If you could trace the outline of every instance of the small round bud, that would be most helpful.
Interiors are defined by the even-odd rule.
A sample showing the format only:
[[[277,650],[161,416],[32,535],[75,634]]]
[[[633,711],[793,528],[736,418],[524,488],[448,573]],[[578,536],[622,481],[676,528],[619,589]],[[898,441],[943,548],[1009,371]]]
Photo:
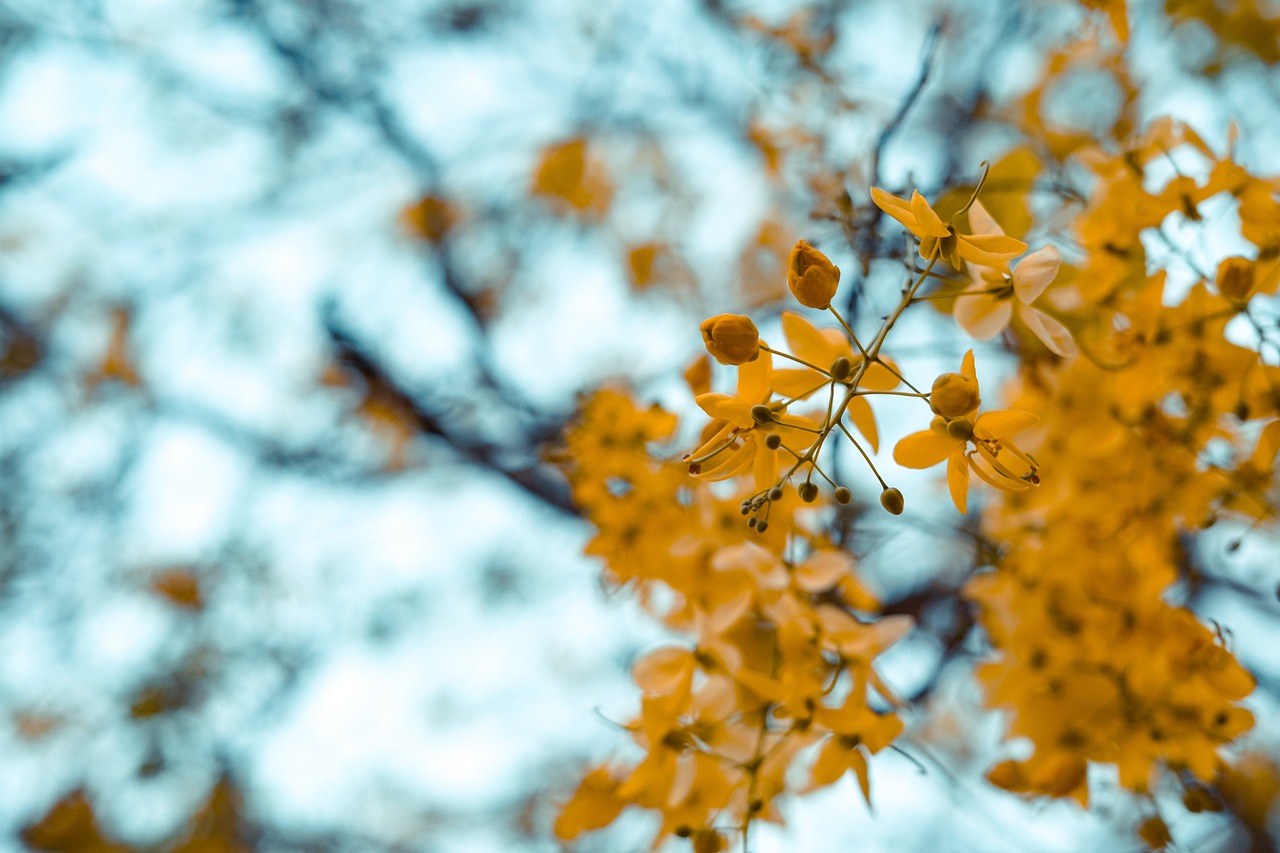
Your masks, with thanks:
[[[767,493],[768,500],[776,502],[781,500],[783,497],[783,489],[779,486],[774,486]]]
[[[788,286],[797,300],[807,307],[822,310],[827,309],[837,290],[841,271],[821,252],[801,239],[793,248],[789,256]]]
[[[949,436],[955,439],[966,441],[972,437],[973,433],[973,423],[968,417],[962,417],[949,421],[945,427]]]
[[[819,491],[817,486],[810,481],[806,481],[799,486],[797,491],[801,500],[807,503],[811,503],[816,500]]]
[[[748,523],[748,527],[754,528],[758,526],[758,518],[754,516],[749,519]]]
[[[756,529],[758,533],[763,533],[768,527],[768,521],[761,521],[756,525]]]
[[[693,831],[690,827],[682,825],[674,829],[674,836],[681,838],[687,838],[691,836]]]
[[[690,839],[693,853],[721,853],[726,847],[726,841],[723,835],[711,829],[701,829],[694,831]]]
[[[1235,256],[1224,259],[1219,265],[1217,272],[1217,288],[1222,296],[1232,302],[1239,304],[1246,303],[1254,288],[1255,271],[1253,263],[1242,257]]]
[[[834,361],[830,367],[829,371],[833,378],[839,381],[843,381],[851,375],[852,369],[852,364],[848,357],[841,356]]]
[[[756,360],[759,354],[759,331],[750,318],[744,315],[722,314],[703,321],[700,327],[705,346],[710,354],[723,364],[739,365]]]
[[[776,433],[771,433],[765,437],[765,444],[768,449],[772,450],[776,450],[782,445],[782,439],[780,435]]]
[[[758,404],[751,407],[750,412],[752,419],[758,424],[762,425],[771,423],[773,418],[773,411],[767,405]]]
[[[935,413],[949,419],[959,418],[977,409],[980,404],[979,388],[976,380],[959,373],[947,373],[939,376],[933,384],[930,396],[930,406]]]
[[[744,516],[749,514],[752,508],[747,504],[744,503],[740,508],[740,513]]]
[[[850,504],[852,497],[851,490],[844,486],[839,486],[833,491],[833,496],[837,503],[844,504]]]
[[[900,515],[904,510],[905,505],[904,498],[900,490],[896,488],[888,488],[883,490],[880,499],[883,508],[890,513],[894,515]]]

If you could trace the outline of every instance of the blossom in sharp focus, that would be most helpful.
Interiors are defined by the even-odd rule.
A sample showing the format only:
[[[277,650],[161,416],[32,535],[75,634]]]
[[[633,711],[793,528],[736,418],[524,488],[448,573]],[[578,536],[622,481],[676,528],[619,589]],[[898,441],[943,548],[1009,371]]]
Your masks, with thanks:
[[[944,223],[920,193],[914,190],[910,201],[895,196],[879,188],[872,187],[871,194],[873,201],[879,208],[905,226],[909,231],[920,239],[920,255],[928,261],[939,257],[958,270],[962,269],[962,261],[989,266],[1004,264],[1025,252],[1027,245],[1021,241],[1003,234],[965,234],[960,232],[949,222]]]
[[[990,412],[971,418],[980,401],[973,355],[970,350],[964,357],[960,373],[955,375],[969,380],[963,400],[947,401],[927,429],[906,436],[896,444],[893,455],[896,462],[905,467],[919,469],[928,468],[946,460],[949,492],[960,513],[967,513],[967,497],[970,469],[991,486],[1008,491],[1020,491],[1038,483],[1037,466],[1034,460],[1011,443],[1009,438],[1037,423],[1038,417],[1030,413],[1012,410]],[[942,382],[949,374],[935,382],[935,389],[956,384]]]
[[[702,444],[684,458],[692,474],[702,480],[713,482],[728,479],[751,470],[758,488],[768,488],[777,478],[779,448],[769,448],[764,439],[769,432],[777,432],[792,450],[810,445],[818,425],[810,419],[788,414],[781,408],[771,409],[771,421],[766,424],[759,423],[754,412],[767,405],[772,393],[771,383],[772,361],[769,352],[761,351],[761,357],[739,366],[737,395],[713,393],[699,395],[694,401],[713,419],[704,430]]]
[[[1011,271],[1007,262],[991,267],[972,262],[969,269],[974,281],[957,296],[953,313],[958,324],[972,337],[979,340],[988,340],[1004,331],[1015,314],[1050,350],[1062,357],[1070,357],[1077,353],[1069,331],[1057,320],[1032,306],[1057,275],[1061,261],[1060,253],[1054,246],[1046,246],[1023,258]],[[975,202],[969,212],[971,225],[976,235],[1003,235],[1003,231],[979,202]]]

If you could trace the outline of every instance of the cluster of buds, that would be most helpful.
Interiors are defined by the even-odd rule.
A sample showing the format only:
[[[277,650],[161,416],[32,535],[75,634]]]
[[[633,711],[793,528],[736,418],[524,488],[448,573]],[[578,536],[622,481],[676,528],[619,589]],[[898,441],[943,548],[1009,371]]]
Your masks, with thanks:
[[[830,484],[835,503],[846,504],[852,501],[852,490],[834,481],[821,467],[819,455],[829,437],[838,431],[852,442],[880,482],[882,507],[897,515],[905,509],[902,493],[884,483],[862,443],[877,449],[878,433],[867,397],[881,392],[926,397],[918,391],[892,391],[903,381],[890,360],[880,355],[883,334],[865,346],[832,303],[839,289],[840,269],[824,253],[802,239],[790,252],[787,287],[802,306],[831,313],[839,326],[820,329],[792,312],[783,313],[783,327],[791,352],[773,349],[762,339],[754,322],[746,315],[722,314],[706,319],[700,326],[705,349],[720,363],[739,367],[738,395],[702,394],[696,402],[712,417],[700,447],[685,457],[692,474],[706,480],[719,480],[750,472],[755,477],[756,491],[741,503],[741,510],[758,532],[767,529],[770,506],[783,498],[787,486],[793,482],[799,499],[807,504],[818,500],[821,480]],[[826,412],[803,416],[788,413],[791,406],[826,391]],[[774,357],[791,363],[780,367]],[[863,434],[860,442],[850,427]]]

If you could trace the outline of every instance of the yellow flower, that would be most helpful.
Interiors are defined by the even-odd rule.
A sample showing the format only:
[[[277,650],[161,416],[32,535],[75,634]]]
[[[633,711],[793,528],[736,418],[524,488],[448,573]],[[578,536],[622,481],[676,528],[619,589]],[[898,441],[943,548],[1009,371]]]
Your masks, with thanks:
[[[820,251],[814,248],[804,240],[799,240],[791,251],[788,266],[788,285],[792,293],[799,302],[807,307],[826,310],[837,291],[841,271]]]
[[[974,263],[969,267],[974,280],[957,298],[953,312],[956,322],[971,336],[980,340],[990,339],[1007,328],[1014,314],[1052,351],[1062,357],[1074,356],[1076,351],[1069,331],[1057,320],[1031,306],[1057,276],[1062,257],[1054,246],[1045,246],[1023,259],[1010,274],[1008,262],[993,267]],[[969,212],[971,225],[976,235],[1003,236],[1002,230],[980,203],[975,201]]]
[[[825,739],[810,772],[810,790],[834,783],[849,770],[855,771],[866,802],[870,805],[870,788],[866,755],[877,753],[890,744],[903,730],[902,720],[894,714],[880,715],[871,710],[867,703],[867,673],[858,672],[854,675],[852,688],[838,709],[820,705],[814,710],[813,718],[816,728],[830,732],[830,736]]]
[[[778,450],[765,445],[766,431],[756,419],[752,409],[767,404],[772,394],[770,385],[772,360],[768,352],[762,352],[763,357],[739,366],[737,395],[713,393],[699,395],[694,401],[714,419],[704,430],[702,444],[685,457],[692,475],[709,482],[725,480],[752,470],[758,489],[767,488],[775,482],[778,470]],[[774,412],[767,429],[794,443],[793,449],[810,445],[818,426],[812,420],[788,414],[780,409]]]
[[[722,364],[739,365],[756,360],[759,355],[759,332],[752,320],[745,315],[721,314],[703,321],[700,328],[706,349]]]
[[[797,359],[827,370],[838,358],[848,359],[851,374],[856,371],[863,360],[863,356],[854,354],[848,338],[838,330],[833,328],[819,329],[795,312],[784,311],[781,316],[782,328],[791,352]],[[787,398],[802,399],[824,388],[831,380],[829,376],[806,367],[773,370],[771,382],[774,391]],[[878,433],[876,423],[870,406],[863,396],[851,399],[847,412],[853,423],[867,439],[873,450],[878,449]],[[859,384],[860,389],[876,391],[892,390],[899,385],[899,378],[883,364],[873,363],[868,367]]]
[[[960,513],[966,513],[970,468],[991,486],[1010,491],[1024,490],[1038,483],[1037,466],[1034,460],[1007,441],[1011,436],[1037,423],[1039,419],[1034,414],[1018,411],[998,411],[985,413],[971,420],[970,415],[977,407],[979,400],[973,354],[971,350],[964,356],[960,374],[946,374],[935,381],[935,390],[941,385],[947,395],[941,398],[941,411],[931,422],[929,429],[910,434],[898,442],[894,450],[894,460],[905,467],[920,469],[932,467],[946,459],[948,463],[948,486],[953,501]],[[952,389],[960,387],[962,378],[973,384],[963,383],[963,393],[951,395]],[[941,412],[958,412],[950,416]]]
[[[892,195],[879,188],[872,187],[871,194],[873,201],[879,208],[902,224],[920,239],[920,255],[927,260],[941,258],[957,270],[961,269],[961,261],[990,266],[1006,263],[1024,252],[1028,246],[1021,241],[1005,235],[975,234],[961,234],[950,222],[944,223],[919,192],[914,190],[910,201]]]

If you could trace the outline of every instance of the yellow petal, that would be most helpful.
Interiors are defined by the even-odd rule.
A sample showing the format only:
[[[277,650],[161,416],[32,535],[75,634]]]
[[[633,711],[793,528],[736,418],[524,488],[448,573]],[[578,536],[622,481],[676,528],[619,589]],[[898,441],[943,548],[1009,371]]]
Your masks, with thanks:
[[[1077,351],[1070,332],[1062,323],[1049,315],[1029,306],[1023,305],[1018,312],[1018,316],[1034,335],[1044,343],[1046,347],[1056,354],[1064,358],[1075,356]]]
[[[961,374],[975,381],[977,380],[973,351],[969,350],[962,359]]]
[[[612,779],[606,768],[600,766],[584,777],[578,789],[570,800],[565,804],[555,822],[554,831],[557,837],[563,840],[570,840],[584,832],[602,828],[610,824],[628,803],[618,794],[618,782]]]
[[[689,650],[681,647],[669,646],[657,650],[638,660],[632,668],[633,681],[644,691],[653,694],[666,694],[674,692],[686,678],[691,678],[694,668],[694,660]]]
[[[847,410],[850,418],[858,430],[867,440],[873,453],[878,452],[878,430],[872,409],[864,397],[859,396],[852,399]]]
[[[861,751],[856,748],[849,752],[848,759],[848,765],[856,774],[865,800],[869,808],[871,808],[869,774],[867,762]]]
[[[967,495],[969,483],[969,465],[963,447],[950,455],[948,462],[947,478],[950,495],[959,512],[967,515]]]
[[[1055,246],[1048,245],[1022,259],[1014,270],[1011,276],[1015,291],[1019,300],[1029,305],[1039,297],[1057,275],[1061,262],[1061,255]]]
[[[1002,235],[957,235],[958,239],[956,250],[959,257],[969,262],[985,266],[996,266],[1004,264],[1025,252],[1027,245],[1023,242],[1014,238]]]
[[[893,458],[899,464],[905,467],[919,469],[929,468],[948,458],[955,450],[964,448],[964,441],[954,438],[947,434],[944,426],[939,429],[932,428],[911,434],[898,441],[894,449]]]
[[[755,424],[750,412],[752,405],[740,398],[718,393],[701,394],[695,399],[695,403],[712,418],[723,419],[742,429],[749,429]]]
[[[873,186],[870,191],[873,202],[881,209],[910,230],[914,230],[916,226],[916,220],[910,203],[879,188]]]
[[[948,236],[951,232],[924,198],[917,190],[913,190],[911,202],[911,210],[918,226],[912,231],[921,237],[928,236],[942,238]]]
[[[869,365],[862,379],[859,383],[859,387],[867,390],[882,391],[893,390],[901,383],[900,374],[894,361],[882,355],[878,361]]]
[[[986,288],[986,282],[976,282],[955,298],[953,315],[958,325],[969,335],[978,340],[988,340],[1006,329],[1012,317],[1012,303],[1010,299],[998,297],[988,293],[974,293]]]
[[[778,473],[778,453],[765,447],[760,447],[753,462],[753,474],[756,490],[766,490],[776,482]]]
[[[1005,410],[984,413],[977,418],[974,424],[974,434],[978,439],[990,440],[994,439],[999,440],[1007,438],[1038,423],[1040,419],[1034,414],[1016,410]]]
[[[769,379],[772,368],[772,361],[771,354],[762,350],[757,359],[742,365],[738,367],[738,396],[752,404],[762,402],[767,398],[769,391]],[[764,341],[759,342],[764,346]]]
[[[813,370],[806,368],[789,368],[776,370],[772,374],[771,380],[772,390],[786,398],[802,399],[825,387],[830,380]]]
[[[838,738],[830,736],[824,745],[811,770],[811,786],[815,788],[829,785],[840,779],[849,768],[848,757],[850,752],[842,746]]]
[[[709,482],[716,482],[731,478],[745,472],[752,466],[757,450],[757,444],[753,442],[748,442],[739,447],[720,454],[713,459],[710,467],[705,467],[696,477]]]
[[[825,369],[838,357],[821,331],[798,314],[790,311],[783,311],[781,317],[783,331],[792,355]]]
[[[1005,234],[979,200],[975,201],[968,211],[971,232],[975,235],[984,236],[997,235],[1001,236]]]

